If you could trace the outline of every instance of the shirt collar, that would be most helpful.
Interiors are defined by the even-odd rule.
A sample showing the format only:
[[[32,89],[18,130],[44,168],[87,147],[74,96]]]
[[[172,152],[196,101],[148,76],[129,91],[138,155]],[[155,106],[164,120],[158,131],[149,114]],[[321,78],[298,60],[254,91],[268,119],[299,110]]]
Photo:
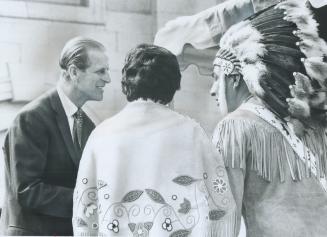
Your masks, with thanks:
[[[78,109],[77,107],[69,98],[60,87],[61,86],[57,86],[57,88],[58,94],[63,106],[65,112],[68,118],[74,115]]]

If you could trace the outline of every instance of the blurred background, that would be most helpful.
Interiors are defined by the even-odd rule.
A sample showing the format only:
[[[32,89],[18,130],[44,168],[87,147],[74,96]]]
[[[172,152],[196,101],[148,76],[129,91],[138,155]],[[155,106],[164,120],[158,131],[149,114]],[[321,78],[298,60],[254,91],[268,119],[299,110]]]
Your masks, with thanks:
[[[1,147],[7,129],[17,113],[24,105],[55,85],[59,77],[58,59],[65,42],[71,38],[80,35],[90,37],[99,41],[107,47],[109,57],[110,73],[112,81],[105,89],[104,100],[100,102],[91,102],[86,105],[86,111],[94,121],[98,123],[120,111],[127,102],[121,91],[120,81],[121,77],[121,70],[126,53],[133,47],[141,43],[152,43],[157,30],[164,25],[167,21],[183,15],[191,15],[224,1],[222,0],[0,0],[0,141]],[[177,111],[192,117],[200,123],[210,137],[216,124],[220,119],[215,102],[208,93],[213,78],[199,75],[196,66],[191,66],[183,73],[181,90],[175,95],[174,106]],[[0,204],[3,199],[3,178],[0,178]],[[0,151],[0,170],[3,177],[3,157]]]

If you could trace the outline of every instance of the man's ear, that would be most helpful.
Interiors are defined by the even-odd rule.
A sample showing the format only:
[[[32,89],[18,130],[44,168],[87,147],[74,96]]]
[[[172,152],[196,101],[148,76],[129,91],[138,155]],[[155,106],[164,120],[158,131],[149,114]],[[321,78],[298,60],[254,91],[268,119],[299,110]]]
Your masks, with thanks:
[[[240,85],[241,75],[239,74],[235,75],[233,77],[233,89],[235,89]]]
[[[74,65],[70,65],[67,70],[68,73],[70,77],[70,79],[74,81],[75,80],[76,80],[78,72],[78,68]]]

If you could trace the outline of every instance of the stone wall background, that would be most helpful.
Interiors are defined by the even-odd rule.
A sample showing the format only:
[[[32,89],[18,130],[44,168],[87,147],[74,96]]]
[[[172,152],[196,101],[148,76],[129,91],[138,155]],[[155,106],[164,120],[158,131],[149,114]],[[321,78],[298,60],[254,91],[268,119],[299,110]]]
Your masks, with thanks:
[[[0,41],[0,75],[7,75],[11,83],[12,95],[12,100],[16,102],[30,101],[48,89],[54,86],[59,76],[58,58],[61,50],[67,40],[75,36],[82,35],[97,39],[107,47],[110,60],[110,73],[112,81],[105,89],[104,101],[88,103],[87,109],[93,119],[98,123],[115,114],[125,105],[126,101],[121,92],[120,84],[121,70],[126,53],[133,47],[140,43],[152,43],[157,30],[169,20],[181,15],[190,15],[216,4],[217,0],[91,0],[87,1],[73,0],[66,1],[60,0],[0,0],[0,30],[1,34]],[[196,68],[190,68],[183,73],[182,88],[176,95],[175,104],[177,110],[197,119],[206,130],[210,134],[217,120],[218,114],[214,103],[208,93],[211,79],[199,75]]]

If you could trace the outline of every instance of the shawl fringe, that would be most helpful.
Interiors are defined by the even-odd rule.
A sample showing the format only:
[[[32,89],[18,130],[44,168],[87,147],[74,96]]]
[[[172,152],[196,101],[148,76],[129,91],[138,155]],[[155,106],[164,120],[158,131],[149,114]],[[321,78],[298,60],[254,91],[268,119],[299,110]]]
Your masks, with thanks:
[[[259,176],[270,182],[273,178],[273,172],[278,172],[281,183],[285,181],[285,172],[290,172],[291,176],[294,181],[299,181],[306,177],[311,177],[310,169],[308,164],[301,161],[281,133],[258,123],[252,120],[236,119],[225,119],[219,123],[214,136],[213,141],[224,160],[226,167],[237,168],[245,170],[248,164],[251,170],[256,171]],[[316,131],[320,134],[306,134],[303,139],[304,143],[315,155],[317,160],[318,174],[321,177],[327,173],[327,135],[323,131]],[[288,163],[288,167],[284,166]]]

